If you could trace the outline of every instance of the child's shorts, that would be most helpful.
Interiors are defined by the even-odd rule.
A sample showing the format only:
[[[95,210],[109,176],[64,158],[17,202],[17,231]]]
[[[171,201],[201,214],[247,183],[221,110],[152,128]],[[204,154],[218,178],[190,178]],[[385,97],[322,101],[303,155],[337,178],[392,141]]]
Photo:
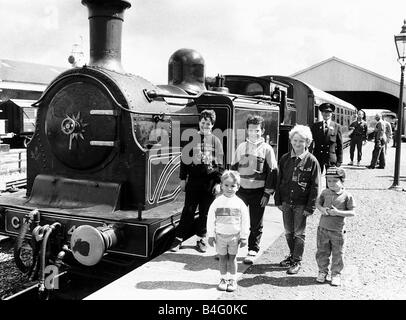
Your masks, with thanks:
[[[238,234],[227,235],[223,234],[216,234],[216,252],[220,255],[224,255],[228,254],[232,255],[236,255],[238,251],[240,235]]]

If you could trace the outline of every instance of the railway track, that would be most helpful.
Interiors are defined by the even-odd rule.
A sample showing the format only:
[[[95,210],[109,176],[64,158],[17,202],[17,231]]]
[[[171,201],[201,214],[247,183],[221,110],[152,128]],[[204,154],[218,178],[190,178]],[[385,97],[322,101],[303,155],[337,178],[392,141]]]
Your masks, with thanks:
[[[66,269],[53,278],[53,284],[55,289],[49,290],[39,291],[39,280],[31,281],[18,269],[14,261],[13,250],[15,241],[11,238],[2,238],[0,241],[0,300],[4,300],[8,301],[15,300],[24,300],[37,301],[44,300],[81,300],[96,291],[136,268],[145,263],[147,261],[134,261],[131,263],[126,262],[119,263],[113,257],[114,265],[107,257],[102,261],[97,269],[88,269],[85,267],[71,266]],[[46,274],[45,288],[49,282]]]

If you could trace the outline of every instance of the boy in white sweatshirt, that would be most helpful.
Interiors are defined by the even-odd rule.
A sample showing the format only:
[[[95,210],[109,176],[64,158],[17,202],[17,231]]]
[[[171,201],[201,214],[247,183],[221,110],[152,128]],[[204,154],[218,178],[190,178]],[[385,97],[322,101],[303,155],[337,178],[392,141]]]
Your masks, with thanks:
[[[247,245],[247,240],[249,233],[249,212],[247,207],[243,201],[235,194],[240,186],[240,176],[238,172],[227,170],[222,174],[221,183],[222,195],[215,199],[209,209],[207,221],[207,228],[208,242],[210,246],[216,245],[216,251],[219,256],[219,266],[221,278],[218,286],[218,290],[231,292],[236,290],[237,286],[236,280],[237,266],[237,258],[238,248]],[[228,270],[230,278],[226,280]]]

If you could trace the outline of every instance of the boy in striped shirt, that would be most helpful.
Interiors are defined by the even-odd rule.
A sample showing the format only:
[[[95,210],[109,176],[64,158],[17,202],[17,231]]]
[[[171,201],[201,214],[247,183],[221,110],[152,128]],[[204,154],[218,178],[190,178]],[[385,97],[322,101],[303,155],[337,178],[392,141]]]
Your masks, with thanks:
[[[263,217],[266,205],[267,205],[271,194],[273,194],[276,185],[277,171],[277,161],[272,147],[262,137],[265,131],[264,121],[263,117],[256,115],[249,115],[246,122],[247,134],[247,139],[237,147],[234,162],[232,169],[238,171],[241,177],[241,186],[238,191],[237,194],[245,203],[249,208],[250,218],[250,233],[248,243],[248,254],[243,263],[249,264],[253,263],[260,249],[260,242],[262,234],[263,224]]]

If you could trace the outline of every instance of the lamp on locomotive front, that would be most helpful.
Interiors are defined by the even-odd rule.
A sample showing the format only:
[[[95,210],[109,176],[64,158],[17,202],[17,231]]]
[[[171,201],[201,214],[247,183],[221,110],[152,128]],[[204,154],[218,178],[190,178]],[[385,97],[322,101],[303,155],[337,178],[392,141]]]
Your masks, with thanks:
[[[405,19],[400,34],[394,36],[398,57],[398,61],[401,66],[401,72],[400,89],[398,109],[398,122],[396,134],[396,150],[395,161],[394,180],[392,185],[390,188],[398,191],[402,191],[403,189],[399,184],[400,163],[401,157],[401,140],[403,128],[403,115],[404,111],[403,104],[403,95],[404,77],[404,73],[406,61],[406,21]]]

